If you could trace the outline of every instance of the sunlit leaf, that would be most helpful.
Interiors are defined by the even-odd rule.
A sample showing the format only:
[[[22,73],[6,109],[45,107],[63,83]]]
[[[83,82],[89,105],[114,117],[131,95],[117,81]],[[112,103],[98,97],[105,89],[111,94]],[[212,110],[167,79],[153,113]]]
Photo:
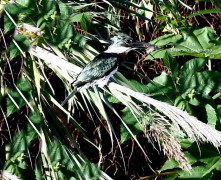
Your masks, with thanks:
[[[215,129],[218,120],[217,113],[215,109],[215,108],[208,104],[205,106],[207,114],[208,124],[214,127]]]
[[[126,109],[122,110],[123,113],[122,118],[124,122],[125,122],[132,132],[132,133],[136,135],[140,132],[142,132],[142,129],[139,122],[137,120],[128,108],[124,108]],[[130,137],[131,139],[131,135],[125,127],[126,126],[121,125],[121,141],[122,143],[129,139]]]
[[[166,51],[164,58],[163,57],[164,63],[168,68],[171,72],[172,76],[172,79],[175,80],[176,80],[178,73],[178,64],[176,60],[167,52]]]
[[[173,47],[172,48],[168,48],[167,50],[172,56],[176,56],[189,55],[197,57],[208,57],[213,59],[217,58],[221,58],[220,51],[221,46],[215,46],[215,41],[217,44],[217,38],[215,35],[214,30],[213,30],[209,27],[205,27],[203,28],[202,28],[183,29],[181,35],[177,35],[173,34],[169,35],[165,35],[157,39],[152,41],[152,43],[160,46],[165,45],[173,45]],[[164,57],[166,52],[164,48],[155,52],[151,53],[151,57],[150,54],[146,59],[158,58],[162,58]]]
[[[12,59],[19,55],[23,52],[27,51],[29,47],[30,44],[26,37],[23,35],[19,34],[15,36],[14,39],[16,43],[16,44],[13,42],[11,43],[10,48],[10,58]]]
[[[11,98],[8,97],[7,100],[7,114],[8,116],[15,112],[16,111],[21,107],[25,105],[26,103],[24,99],[22,97],[19,92],[15,90],[11,90],[9,93],[9,94]],[[20,80],[17,84],[17,86],[18,88],[27,100],[30,100],[30,95],[32,90],[30,85],[28,81],[24,79],[20,79]],[[17,106],[18,104],[18,108]]]

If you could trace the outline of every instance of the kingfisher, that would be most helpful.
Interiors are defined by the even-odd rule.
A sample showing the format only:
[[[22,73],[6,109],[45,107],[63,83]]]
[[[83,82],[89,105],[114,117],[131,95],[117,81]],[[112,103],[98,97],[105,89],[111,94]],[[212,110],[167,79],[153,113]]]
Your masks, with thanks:
[[[106,51],[103,52],[99,54],[91,61],[86,65],[76,78],[74,82],[71,83],[73,87],[73,88],[72,92],[68,95],[62,103],[62,106],[83,87],[89,87],[96,84],[100,87],[102,87],[107,84],[111,76],[116,73],[120,64],[126,59],[127,55],[131,50],[140,49],[145,49],[148,54],[158,48],[156,46],[149,43],[141,42],[139,41],[133,42],[133,39],[129,36],[123,33],[118,33],[109,40],[111,40],[111,44]]]

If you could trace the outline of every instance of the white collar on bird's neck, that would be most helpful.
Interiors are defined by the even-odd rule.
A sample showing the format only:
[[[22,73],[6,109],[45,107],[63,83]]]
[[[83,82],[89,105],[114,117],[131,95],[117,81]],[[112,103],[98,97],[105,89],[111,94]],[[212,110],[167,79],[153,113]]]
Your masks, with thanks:
[[[131,50],[133,49],[131,47],[117,46],[112,45],[110,46],[109,46],[107,50],[103,52],[108,53],[115,53],[119,54],[122,53],[126,53],[126,54]]]

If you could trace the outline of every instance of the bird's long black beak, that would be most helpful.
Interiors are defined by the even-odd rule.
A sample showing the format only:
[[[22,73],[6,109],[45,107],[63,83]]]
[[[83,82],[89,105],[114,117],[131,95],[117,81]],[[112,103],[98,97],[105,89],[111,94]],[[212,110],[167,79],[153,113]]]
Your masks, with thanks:
[[[138,41],[137,41],[135,42],[134,42],[128,45],[130,47],[133,49],[145,49],[147,53],[150,53],[155,50],[158,49],[157,46],[152,44]]]

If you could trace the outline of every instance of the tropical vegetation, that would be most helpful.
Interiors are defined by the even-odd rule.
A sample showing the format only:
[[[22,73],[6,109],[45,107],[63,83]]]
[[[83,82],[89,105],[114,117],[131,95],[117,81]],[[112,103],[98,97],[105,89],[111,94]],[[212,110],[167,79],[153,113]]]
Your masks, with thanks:
[[[221,172],[221,157],[218,150],[221,145],[221,107],[220,103],[221,95],[221,41],[220,36],[221,6],[218,0],[128,0],[74,1],[62,0],[1,0],[0,9],[0,136],[1,143],[0,150],[0,164],[2,179],[84,179],[88,180],[107,179],[206,179],[219,179]],[[150,53],[144,50],[131,52],[116,74],[111,79],[110,83],[103,88],[93,86],[78,93],[63,107],[61,103],[72,90],[71,83],[84,66],[98,54],[106,49],[110,43],[110,37],[117,32],[122,32],[131,36],[134,40],[138,40],[156,45],[158,49]]]

